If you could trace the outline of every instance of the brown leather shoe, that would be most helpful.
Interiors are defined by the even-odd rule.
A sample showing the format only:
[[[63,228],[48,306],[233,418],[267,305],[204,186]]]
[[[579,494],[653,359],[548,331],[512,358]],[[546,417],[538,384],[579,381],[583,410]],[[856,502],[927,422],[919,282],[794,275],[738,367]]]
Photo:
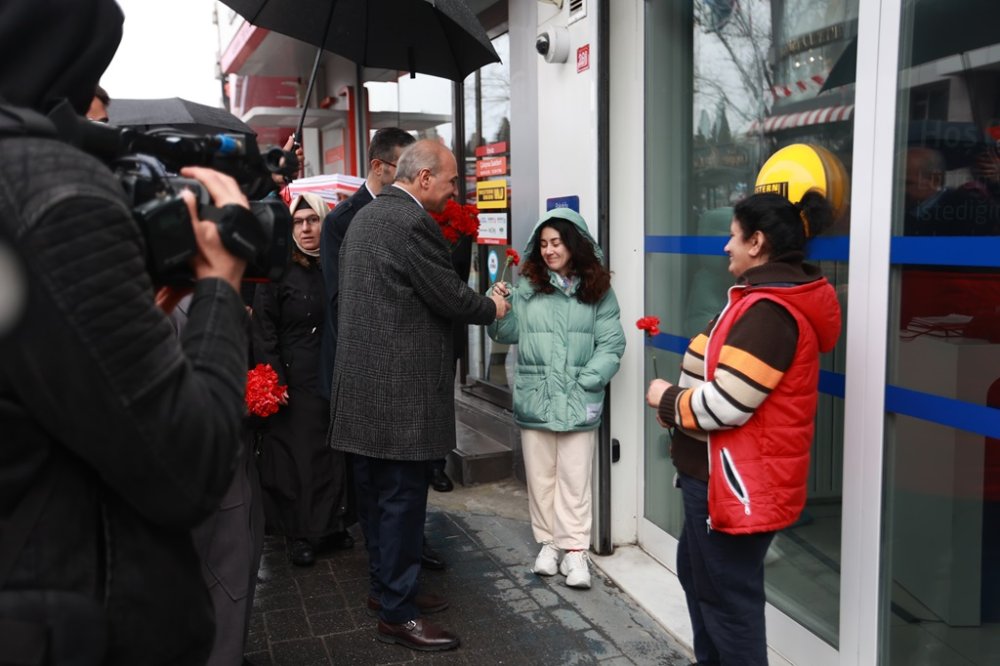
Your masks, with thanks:
[[[414,650],[429,651],[449,650],[458,647],[460,642],[457,636],[428,620],[419,617],[405,623],[399,624],[391,624],[378,620],[376,638],[382,642],[399,644]]]
[[[442,596],[432,593],[425,594],[417,594],[414,600],[416,607],[421,615],[432,614],[446,610],[449,606],[449,602]],[[376,616],[381,609],[381,605],[378,599],[373,596],[369,596],[367,600],[367,611],[370,616]]]

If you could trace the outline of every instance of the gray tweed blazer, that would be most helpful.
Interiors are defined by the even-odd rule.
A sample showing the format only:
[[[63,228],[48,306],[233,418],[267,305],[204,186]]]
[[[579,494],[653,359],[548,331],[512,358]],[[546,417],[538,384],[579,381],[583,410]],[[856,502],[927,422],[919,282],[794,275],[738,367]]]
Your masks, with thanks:
[[[349,228],[340,251],[338,336],[331,394],[331,424],[328,439],[334,449],[384,459],[417,461],[443,458],[455,445],[454,375],[452,321],[486,324],[494,320],[496,311],[493,301],[469,288],[453,269],[447,242],[432,217],[406,192],[390,185],[379,197],[358,212]]]

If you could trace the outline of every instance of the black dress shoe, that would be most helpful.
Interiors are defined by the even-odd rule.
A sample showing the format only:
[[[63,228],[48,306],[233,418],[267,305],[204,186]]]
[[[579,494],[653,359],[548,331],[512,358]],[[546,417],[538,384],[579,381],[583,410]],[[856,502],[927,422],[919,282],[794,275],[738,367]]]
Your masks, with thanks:
[[[294,539],[289,546],[289,556],[290,560],[293,565],[302,567],[314,565],[315,560],[315,553],[312,545],[307,539]]]
[[[432,471],[431,487],[438,492],[449,492],[453,490],[454,486],[452,481],[448,476],[443,468],[434,467]]]
[[[421,567],[430,570],[444,570],[446,567],[446,562],[440,554],[433,550],[425,544],[423,548],[421,559]]]
[[[391,624],[378,620],[376,638],[382,642],[399,644],[414,650],[427,651],[449,650],[458,647],[460,642],[458,637],[439,626],[423,618],[418,618],[399,624]]]
[[[446,610],[449,606],[449,602],[442,596],[432,593],[425,594],[417,594],[414,600],[415,605],[421,615],[428,615]],[[375,596],[369,596],[367,600],[367,611],[370,616],[376,616],[381,609],[380,601]]]

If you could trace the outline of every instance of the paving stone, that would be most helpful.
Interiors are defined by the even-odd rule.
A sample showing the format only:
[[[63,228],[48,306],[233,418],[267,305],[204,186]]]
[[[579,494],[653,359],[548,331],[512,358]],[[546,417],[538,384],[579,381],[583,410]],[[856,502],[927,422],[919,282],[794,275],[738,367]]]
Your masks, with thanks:
[[[329,657],[321,639],[315,638],[275,643],[272,647],[272,658],[274,666],[327,666],[329,662]]]
[[[626,596],[594,570],[594,589],[584,591],[567,588],[561,576],[539,577],[528,570],[537,550],[530,527],[524,520],[490,515],[486,512],[431,510],[426,525],[427,543],[449,563],[446,571],[423,571],[420,589],[444,594],[451,604],[449,609],[430,618],[458,635],[463,643],[456,651],[424,653],[380,642],[375,637],[376,620],[368,615],[365,607],[368,591],[367,555],[359,535],[354,549],[328,552],[311,568],[292,567],[287,558],[282,539],[267,539],[246,654],[257,666],[301,665],[374,666],[434,662],[445,666],[598,664],[611,666],[664,664],[674,666],[691,663],[671,637]]]
[[[264,614],[265,619],[266,635],[269,642],[273,644],[278,642],[309,637],[310,633],[309,627],[306,621],[305,612],[301,609],[271,611]]]

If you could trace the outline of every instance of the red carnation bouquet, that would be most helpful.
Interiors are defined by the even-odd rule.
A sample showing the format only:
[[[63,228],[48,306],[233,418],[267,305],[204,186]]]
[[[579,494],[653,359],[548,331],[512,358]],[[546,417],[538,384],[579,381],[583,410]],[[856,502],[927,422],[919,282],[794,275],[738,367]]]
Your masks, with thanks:
[[[645,316],[636,321],[636,325],[638,329],[644,331],[647,337],[651,338],[657,335],[661,332],[659,327],[660,321],[658,317],[654,316]],[[658,373],[656,365],[655,350],[652,356],[652,361],[654,373],[654,378],[658,378]]]
[[[248,412],[253,415],[261,417],[266,417],[276,413],[281,405],[286,403],[287,395],[287,385],[281,385],[276,371],[268,364],[259,364],[247,373],[245,401]]]
[[[442,213],[430,212],[431,216],[437,221],[444,236],[452,246],[456,245],[462,236],[477,237],[479,228],[479,209],[474,205],[468,204],[462,205],[449,198]]]

